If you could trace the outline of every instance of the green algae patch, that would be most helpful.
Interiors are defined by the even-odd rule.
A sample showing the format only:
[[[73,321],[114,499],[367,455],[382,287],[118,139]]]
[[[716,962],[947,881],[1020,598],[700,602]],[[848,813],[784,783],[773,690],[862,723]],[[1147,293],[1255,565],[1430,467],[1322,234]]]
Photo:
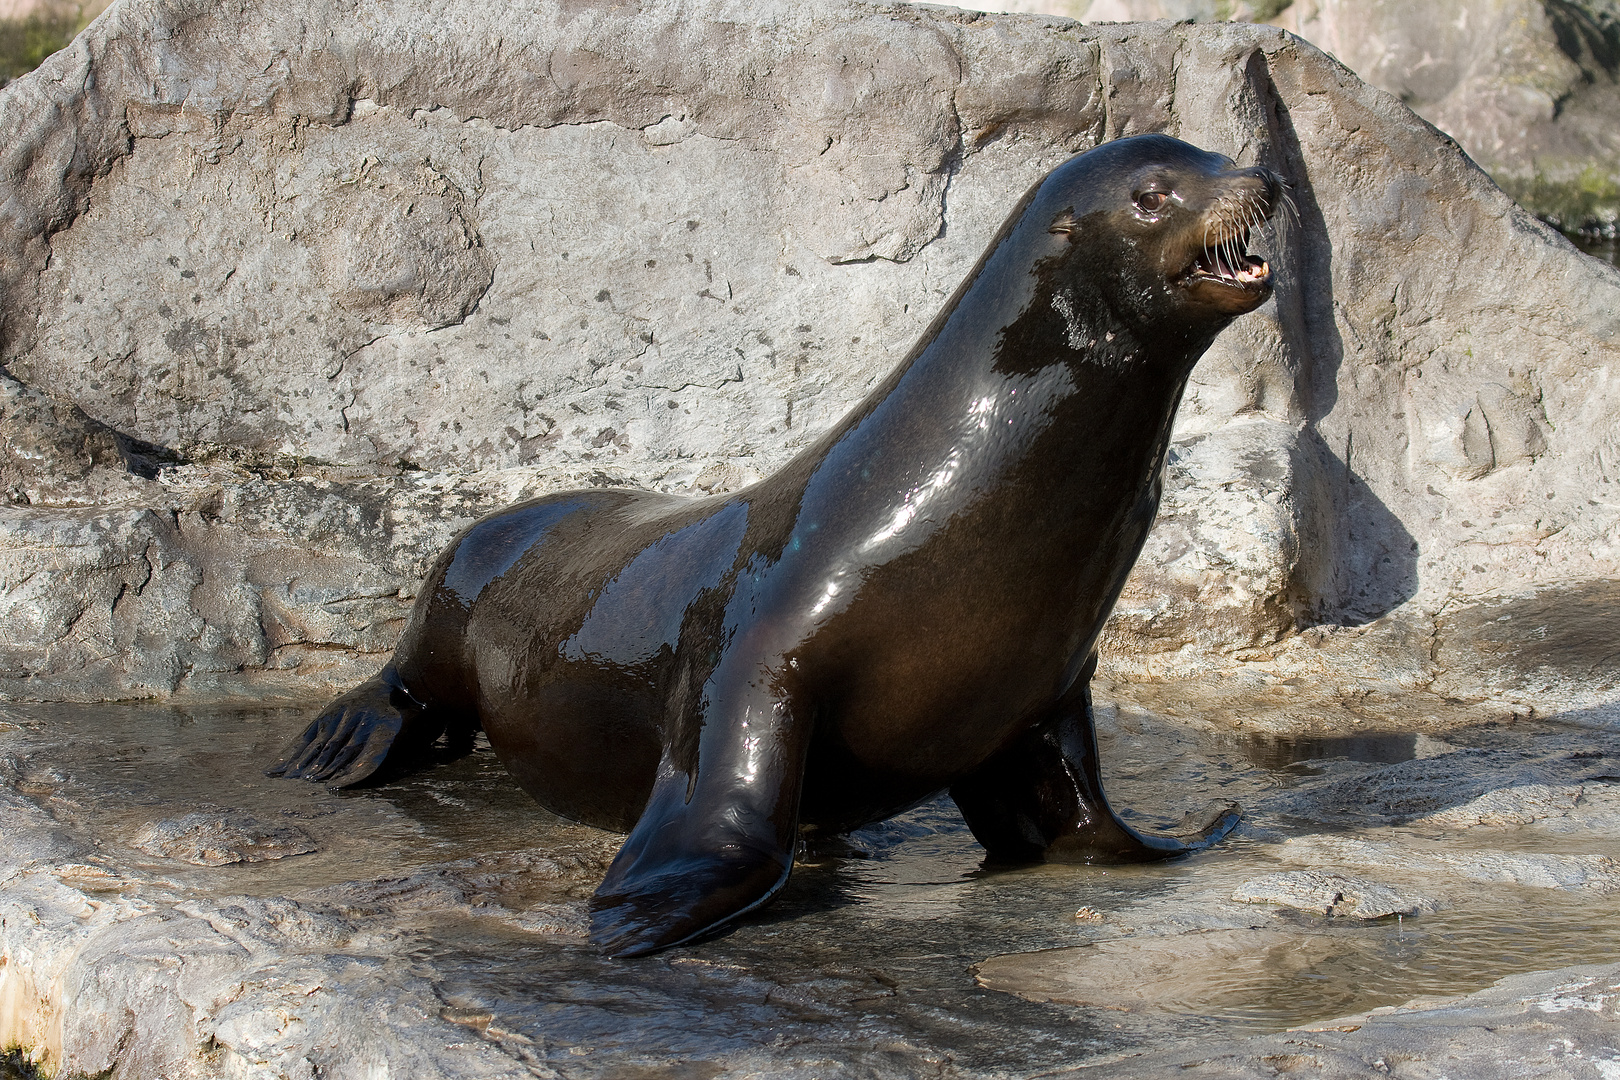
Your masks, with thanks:
[[[1503,189],[1530,212],[1567,233],[1612,237],[1620,226],[1620,181],[1614,173],[1596,164],[1588,164],[1578,173],[1567,178],[1553,179],[1540,170],[1528,178],[1507,176],[1496,178]]]
[[[91,20],[92,16],[82,16],[76,9],[70,12],[50,11],[36,11],[23,18],[0,20],[0,86],[36,68],[50,55],[66,46]]]

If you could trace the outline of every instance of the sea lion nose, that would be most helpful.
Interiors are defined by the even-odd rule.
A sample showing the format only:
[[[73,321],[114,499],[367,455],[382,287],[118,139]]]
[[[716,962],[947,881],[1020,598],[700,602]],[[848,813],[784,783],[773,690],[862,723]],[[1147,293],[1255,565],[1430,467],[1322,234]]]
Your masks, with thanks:
[[[1259,165],[1238,171],[1240,176],[1257,181],[1264,194],[1267,214],[1277,205],[1281,197],[1285,184],[1281,176],[1264,166]]]

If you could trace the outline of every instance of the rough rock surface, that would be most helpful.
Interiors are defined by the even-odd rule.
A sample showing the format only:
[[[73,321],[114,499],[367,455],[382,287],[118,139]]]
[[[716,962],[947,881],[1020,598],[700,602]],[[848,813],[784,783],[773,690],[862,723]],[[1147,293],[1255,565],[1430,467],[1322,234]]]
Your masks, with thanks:
[[[1589,889],[1605,895],[1620,892],[1620,866],[1611,856],[1598,854],[1569,855],[1554,853],[1526,854],[1484,850],[1458,850],[1450,846],[1416,846],[1325,835],[1308,835],[1286,841],[1284,849],[1305,859],[1329,861],[1335,865],[1451,875],[1474,882],[1508,882],[1531,888],[1558,889]]]
[[[1605,396],[1618,354],[1620,279],[1520,212],[1445,139],[1305,43],[1253,25],[1107,27],[899,5],[657,2],[628,7],[544,3],[519,11],[470,4],[208,5],[181,0],[121,0],[70,48],[0,93],[0,487],[0,694],[19,699],[329,692],[381,663],[433,552],[474,515],[526,494],[594,482],[698,492],[732,489],[781,465],[902,356],[1026,186],[1073,151],[1122,134],[1163,130],[1290,177],[1300,221],[1262,238],[1279,272],[1277,299],[1227,332],[1201,364],[1181,415],[1163,515],[1111,628],[1111,663],[1140,677],[1223,669],[1271,682],[1352,664],[1405,691],[1451,677],[1470,700],[1518,685],[1497,656],[1475,664],[1466,633],[1443,663],[1444,622],[1479,598],[1525,596],[1556,609],[1569,586],[1613,577],[1620,557],[1612,472],[1620,435]],[[1550,667],[1533,708],[1601,708],[1620,691],[1600,657],[1598,676]]]
[[[249,814],[220,807],[209,807],[174,818],[167,818],[142,827],[130,841],[131,847],[145,854],[176,859],[196,865],[215,866],[246,862],[258,862],[314,852],[317,846],[309,835],[297,825],[265,822]]]
[[[1456,749],[1429,757],[1377,767],[1298,790],[1291,797],[1298,815],[1325,822],[1353,821],[1359,824],[1415,823],[1435,828],[1517,824],[1565,816],[1590,806],[1620,783],[1620,756],[1576,735],[1556,746],[1538,745]]]
[[[1568,228],[1614,236],[1620,225],[1620,139],[1612,120],[1620,106],[1620,5],[1613,0],[1437,0],[1414,4],[1383,3],[1376,0],[999,0],[979,5],[990,9],[1049,13],[1096,22],[1167,19],[1263,21],[1294,31],[1343,61],[1362,78],[1398,97],[1430,122],[1457,139],[1472,157],[1527,206]]]
[[[1395,95],[1455,139],[1508,190],[1534,211],[1556,218],[1566,229],[1604,230],[1612,237],[1620,223],[1620,138],[1612,119],[1620,109],[1620,7],[1611,0],[1455,0],[1417,5],[1389,5],[1346,0],[1302,0],[1290,6],[1291,28],[1338,57],[1364,78]]]

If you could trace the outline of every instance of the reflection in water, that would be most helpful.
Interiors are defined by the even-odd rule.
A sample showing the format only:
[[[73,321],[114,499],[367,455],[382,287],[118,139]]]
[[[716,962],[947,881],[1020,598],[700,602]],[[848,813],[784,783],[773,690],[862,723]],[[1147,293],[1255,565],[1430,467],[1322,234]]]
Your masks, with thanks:
[[[1413,760],[1416,756],[1417,735],[1398,733],[1372,733],[1351,736],[1303,737],[1255,733],[1246,733],[1239,736],[1229,736],[1238,752],[1252,764],[1262,769],[1279,770],[1300,762],[1340,759],[1366,763],[1393,764]]]
[[[1367,924],[1342,925],[1314,916],[1284,911],[1267,920],[1268,928],[1134,936],[1077,947],[992,957],[976,969],[981,984],[1034,1000],[1104,1008],[1149,1008],[1183,1016],[1224,1021],[1227,1033],[1271,1031],[1352,1014],[1425,996],[1450,996],[1485,985],[1504,974],[1594,962],[1592,942],[1613,937],[1589,898],[1533,895],[1528,889],[1504,901],[1485,901],[1419,918],[1392,917]]]

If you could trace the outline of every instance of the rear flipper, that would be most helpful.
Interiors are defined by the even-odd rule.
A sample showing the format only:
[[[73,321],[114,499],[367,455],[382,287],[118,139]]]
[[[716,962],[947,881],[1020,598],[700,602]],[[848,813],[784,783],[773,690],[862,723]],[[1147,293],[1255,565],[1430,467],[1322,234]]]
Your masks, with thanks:
[[[334,700],[287,750],[280,760],[266,771],[267,775],[323,782],[331,789],[350,788],[368,780],[380,782],[431,761],[435,742],[446,730],[445,716],[441,710],[430,710],[410,695],[391,663],[373,678]],[[472,729],[469,725],[461,740],[470,750]]]
[[[1213,802],[1200,814],[1189,814],[1179,836],[1140,833],[1122,821],[1107,803],[1101,782],[1087,670],[1050,721],[1030,731],[951,788],[951,794],[976,838],[986,847],[991,861],[1007,863],[1043,862],[1118,863],[1153,861],[1201,850],[1224,838],[1238,824],[1242,812],[1235,802]]]

